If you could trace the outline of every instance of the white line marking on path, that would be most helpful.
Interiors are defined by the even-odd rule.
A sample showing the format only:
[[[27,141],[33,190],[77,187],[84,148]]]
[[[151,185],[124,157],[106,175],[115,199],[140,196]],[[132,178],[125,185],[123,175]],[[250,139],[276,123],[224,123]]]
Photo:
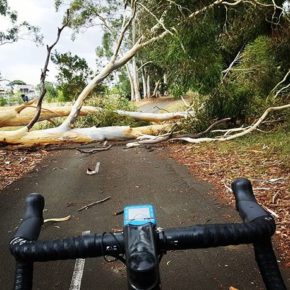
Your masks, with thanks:
[[[76,259],[75,265],[72,277],[72,279],[69,290],[80,290],[81,288],[81,284],[84,268],[85,263],[85,259],[81,259],[83,258],[79,259]],[[81,234],[83,235],[90,234],[90,231],[85,231]]]

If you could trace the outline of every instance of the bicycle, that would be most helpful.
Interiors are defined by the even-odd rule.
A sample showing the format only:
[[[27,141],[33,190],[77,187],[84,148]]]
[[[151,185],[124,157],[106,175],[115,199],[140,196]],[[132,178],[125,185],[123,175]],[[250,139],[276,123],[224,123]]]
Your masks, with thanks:
[[[23,220],[14,236],[10,242],[10,250],[16,259],[16,266],[14,286],[15,290],[27,290],[32,289],[33,277],[33,263],[57,260],[107,256],[111,256],[124,262],[127,268],[128,289],[147,290],[156,290],[161,289],[161,283],[159,271],[159,263],[162,256],[169,250],[179,250],[203,248],[243,244],[254,244],[255,257],[267,290],[285,290],[286,288],[281,275],[272,246],[271,237],[275,232],[275,222],[272,216],[258,204],[255,198],[250,181],[244,178],[240,178],[231,183],[236,202],[236,207],[244,223],[194,225],[189,227],[164,229],[157,228],[153,205],[140,205],[124,207],[124,225],[122,233],[114,233],[92,234],[56,240],[37,241],[43,221],[44,198],[39,194],[30,194],[26,200],[26,211]]]

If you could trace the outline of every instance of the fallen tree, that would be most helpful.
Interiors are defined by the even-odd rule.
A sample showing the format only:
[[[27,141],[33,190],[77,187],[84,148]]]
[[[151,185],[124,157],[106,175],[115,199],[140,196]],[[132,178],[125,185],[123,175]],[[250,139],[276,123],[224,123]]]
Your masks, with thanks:
[[[164,131],[169,131],[172,125],[165,124],[163,125],[153,125],[133,128],[129,126],[117,126],[97,128],[95,127],[86,128],[64,129],[63,127],[59,127],[41,130],[30,131],[25,127],[12,131],[0,131],[0,143],[3,145],[17,145],[23,147],[28,147],[40,145],[72,143],[88,143],[97,141],[112,140],[125,140],[134,139],[145,134],[148,135],[157,135]]]
[[[27,125],[35,114],[36,108],[33,104],[22,104],[24,105],[5,107],[0,107],[0,127],[8,127],[23,126]],[[72,106],[42,106],[40,115],[38,121],[49,120],[58,117],[66,117],[70,113]],[[99,110],[98,108],[91,106],[83,106],[80,112],[80,116],[85,116],[89,114],[96,114]]]
[[[123,41],[136,15],[138,4],[138,0],[132,0],[130,5],[131,13],[129,17],[124,16],[122,26],[118,35],[115,48],[110,60],[104,67],[88,84],[82,91],[73,105],[70,112],[62,124],[58,127],[50,129],[30,131],[34,125],[38,121],[42,111],[42,100],[45,94],[45,88],[44,83],[50,54],[51,50],[58,41],[63,28],[69,25],[71,18],[68,12],[66,23],[58,30],[57,39],[53,45],[47,47],[48,53],[45,65],[41,75],[41,82],[42,84],[41,95],[38,100],[36,112],[34,116],[26,127],[12,131],[0,131],[0,142],[4,145],[14,144],[16,145],[27,146],[51,144],[60,144],[68,142],[84,143],[89,142],[107,140],[117,140],[132,139],[145,134],[150,135],[157,134],[162,130],[168,129],[168,125],[157,125],[144,127],[132,128],[127,126],[98,128],[94,127],[88,128],[79,128],[71,129],[74,123],[81,112],[83,104],[85,100],[95,88],[99,84],[103,82],[110,74],[126,64],[130,60],[144,47],[150,45],[159,40],[171,34],[175,27],[169,29],[164,26],[164,18],[167,14],[165,10],[159,18],[153,15],[157,22],[150,30],[139,37],[129,50],[123,53],[120,53]],[[210,4],[201,7],[187,16],[187,19],[193,19],[215,6],[225,5],[226,6],[235,6],[241,3],[249,3],[256,6],[257,1],[228,1],[217,0]],[[136,113],[135,116],[144,116],[145,113]],[[181,117],[173,114],[170,118]],[[213,138],[200,138],[205,141]],[[252,131],[244,131],[244,135]],[[185,114],[181,114],[183,118]],[[170,9],[170,4],[167,9]],[[120,114],[125,113],[120,111]],[[194,142],[199,143],[203,141]],[[151,117],[147,115],[147,118]]]
[[[17,106],[4,107],[0,107],[0,127],[6,127],[25,126],[32,118],[35,114],[36,106],[30,103]],[[136,120],[139,120],[153,122],[160,122],[186,118],[194,115],[194,112],[185,112],[163,113],[151,113],[135,112],[120,110],[114,110],[113,112],[121,116],[130,117]],[[46,106],[42,106],[40,115],[37,121],[50,120],[59,117],[67,117],[71,111],[72,107],[71,105],[59,106],[54,105],[50,106],[44,105]],[[100,112],[104,111],[104,109],[99,107],[89,106],[82,106],[80,110],[80,116],[85,116],[91,114],[96,114]]]
[[[184,141],[189,143],[198,144],[208,142],[229,141],[246,135],[258,129],[259,126],[264,122],[266,118],[271,112],[284,110],[290,108],[290,104],[286,104],[286,105],[274,107],[269,107],[262,115],[258,120],[251,125],[245,128],[233,128],[226,130],[217,130],[209,131],[218,121],[213,124],[206,130],[200,133],[204,134],[205,133],[223,131],[225,132],[224,135],[213,138],[199,137],[202,134],[198,133],[195,137],[189,137],[185,136],[171,138],[170,141]],[[128,143],[126,147],[134,147],[139,146],[143,144],[152,144],[166,141],[170,138],[164,139],[166,138],[159,138],[155,136],[146,136],[137,142]],[[232,135],[230,135],[234,132],[239,132]]]

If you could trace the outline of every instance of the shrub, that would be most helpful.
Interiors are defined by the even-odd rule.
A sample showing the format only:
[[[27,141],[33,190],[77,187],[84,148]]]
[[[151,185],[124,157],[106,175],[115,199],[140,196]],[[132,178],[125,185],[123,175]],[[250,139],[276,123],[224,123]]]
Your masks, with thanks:
[[[85,104],[92,105],[103,109],[98,113],[94,115],[90,115],[79,118],[76,125],[79,127],[87,127],[94,126],[99,127],[110,126],[123,125],[138,126],[142,124],[147,124],[147,122],[138,122],[133,119],[129,117],[124,117],[119,115],[113,112],[117,110],[136,111],[137,109],[134,104],[130,102],[127,98],[123,97],[115,96],[107,96],[100,98],[101,97],[96,97],[90,100]]]
[[[4,97],[0,97],[0,106],[5,106],[7,103],[7,101]]]

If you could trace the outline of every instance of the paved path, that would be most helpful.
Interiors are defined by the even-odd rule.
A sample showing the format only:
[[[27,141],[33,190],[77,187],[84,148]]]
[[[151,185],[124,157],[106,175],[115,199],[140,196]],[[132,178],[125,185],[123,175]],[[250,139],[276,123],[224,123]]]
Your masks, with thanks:
[[[146,113],[157,113],[162,112],[163,109],[166,109],[167,106],[175,103],[179,103],[179,101],[178,100],[174,100],[174,98],[170,97],[161,97],[159,98],[153,99],[150,101],[144,103],[140,103],[140,105],[138,109],[138,111]]]
[[[115,146],[111,150],[91,155],[82,154],[76,151],[63,151],[55,152],[28,175],[13,184],[0,193],[0,229],[1,233],[0,248],[0,289],[12,289],[14,261],[8,252],[8,242],[22,215],[25,196],[31,192],[40,192],[45,196],[46,202],[44,216],[48,218],[72,215],[72,219],[66,222],[44,225],[40,239],[50,239],[78,235],[85,231],[97,232],[110,231],[114,228],[120,228],[122,224],[122,216],[115,217],[112,213],[123,208],[125,204],[150,203],[155,205],[159,226],[166,227],[186,226],[196,223],[208,223],[238,221],[238,216],[233,209],[221,203],[208,194],[209,186],[198,181],[191,176],[185,167],[177,164],[172,160],[167,158],[161,148],[151,151],[141,148],[126,150],[121,146]],[[161,277],[164,289],[194,289],[201,290],[228,289],[233,286],[241,290],[264,289],[256,268],[251,247],[247,246],[233,247],[175,252],[171,252],[164,256],[161,263]],[[102,258],[97,259],[86,259],[81,290],[95,289],[126,289],[126,271],[120,263],[106,263]],[[65,290],[70,287],[75,261],[59,261],[61,262],[35,263],[35,280],[34,289]],[[82,212],[76,212],[83,205],[106,197],[111,196],[110,200]],[[101,162],[99,175],[87,176],[85,172],[88,166],[94,165],[97,160]]]

